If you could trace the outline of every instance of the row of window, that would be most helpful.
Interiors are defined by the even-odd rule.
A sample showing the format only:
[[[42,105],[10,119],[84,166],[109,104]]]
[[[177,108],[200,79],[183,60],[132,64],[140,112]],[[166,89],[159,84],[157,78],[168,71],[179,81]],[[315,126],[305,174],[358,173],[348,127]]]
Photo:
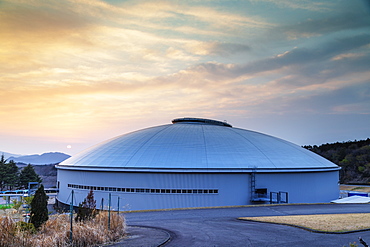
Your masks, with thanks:
[[[160,189],[138,188],[124,188],[108,187],[88,186],[84,185],[68,184],[68,187],[74,189],[81,189],[97,191],[108,191],[117,192],[138,193],[151,193],[170,194],[174,194],[172,193],[181,194],[218,194],[218,189]]]

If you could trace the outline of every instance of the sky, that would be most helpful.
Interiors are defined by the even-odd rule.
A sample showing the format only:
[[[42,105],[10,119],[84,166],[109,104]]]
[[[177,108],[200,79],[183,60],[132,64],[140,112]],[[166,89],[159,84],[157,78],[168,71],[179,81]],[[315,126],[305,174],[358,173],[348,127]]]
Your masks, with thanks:
[[[311,145],[370,138],[370,1],[360,0],[317,1],[305,0],[212,0],[175,1],[61,0],[1,0],[0,5],[0,151],[18,154],[40,154],[46,152],[63,152],[72,155],[107,139],[144,128],[171,123],[172,119],[182,117],[198,117],[226,121],[236,127],[260,132],[287,140],[300,145]]]

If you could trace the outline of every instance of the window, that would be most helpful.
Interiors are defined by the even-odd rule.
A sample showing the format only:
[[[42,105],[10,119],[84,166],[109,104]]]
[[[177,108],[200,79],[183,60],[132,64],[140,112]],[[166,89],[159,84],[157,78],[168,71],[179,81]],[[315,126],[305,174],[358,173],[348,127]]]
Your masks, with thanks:
[[[171,194],[219,194],[218,189],[167,189],[151,188],[153,189],[147,188],[123,188],[109,187],[105,187],[89,186],[85,185],[67,184],[67,187],[70,188],[88,190],[106,191],[113,192],[118,191],[116,192],[137,193],[150,193]]]

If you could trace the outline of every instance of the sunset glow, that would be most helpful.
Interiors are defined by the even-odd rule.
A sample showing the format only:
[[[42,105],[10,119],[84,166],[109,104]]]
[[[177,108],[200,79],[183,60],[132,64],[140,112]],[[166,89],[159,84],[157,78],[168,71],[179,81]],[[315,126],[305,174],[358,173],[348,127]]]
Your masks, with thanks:
[[[111,137],[154,125],[167,124],[174,118],[187,116],[226,120],[235,126],[277,136],[301,145],[370,138],[370,6],[367,1],[305,1],[266,0],[256,1],[174,1],[56,0],[42,1],[4,0],[0,5],[0,151],[26,154],[58,151],[72,154]]]

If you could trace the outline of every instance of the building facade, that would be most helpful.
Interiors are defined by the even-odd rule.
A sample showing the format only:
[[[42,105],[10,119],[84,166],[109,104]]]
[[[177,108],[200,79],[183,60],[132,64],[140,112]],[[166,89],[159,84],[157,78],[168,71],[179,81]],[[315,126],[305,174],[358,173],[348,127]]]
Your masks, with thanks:
[[[174,119],[172,124],[158,126],[140,130],[117,137],[92,147],[68,159],[57,166],[59,193],[57,199],[59,203],[70,205],[72,190],[74,195],[74,205],[78,205],[87,195],[93,189],[98,208],[126,211],[133,210],[145,210],[177,208],[229,206],[276,202],[305,203],[314,203],[329,202],[339,197],[339,167],[327,160],[301,147],[281,139],[260,133],[233,127],[227,123],[208,119],[188,118]]]

